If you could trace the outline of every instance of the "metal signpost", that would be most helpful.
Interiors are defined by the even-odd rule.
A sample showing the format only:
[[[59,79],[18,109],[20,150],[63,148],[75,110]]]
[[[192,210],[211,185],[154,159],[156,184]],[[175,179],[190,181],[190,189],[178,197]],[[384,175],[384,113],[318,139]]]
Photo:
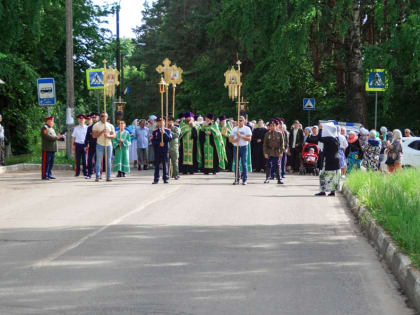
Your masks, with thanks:
[[[315,105],[316,103],[315,98],[304,98],[303,101],[303,110],[309,111],[308,112],[308,126],[310,126],[310,111],[315,110]]]
[[[381,92],[385,91],[388,85],[388,82],[385,69],[373,69],[368,71],[368,79],[366,83],[366,91],[375,91],[375,117],[374,128],[376,131],[377,127],[377,107],[378,91]]]
[[[38,78],[37,81],[38,101],[40,106],[47,107],[48,109],[48,115],[50,115],[50,106],[52,106],[56,105],[56,96],[55,83],[54,78]]]

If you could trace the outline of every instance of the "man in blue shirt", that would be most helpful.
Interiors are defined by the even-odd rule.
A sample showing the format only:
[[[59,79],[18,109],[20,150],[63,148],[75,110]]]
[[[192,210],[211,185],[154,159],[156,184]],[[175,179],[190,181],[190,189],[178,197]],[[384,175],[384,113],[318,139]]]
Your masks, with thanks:
[[[137,126],[135,130],[135,138],[137,142],[138,167],[139,172],[140,171],[143,164],[145,170],[147,169],[148,161],[148,156],[149,134],[149,128],[146,127],[146,122],[143,118],[140,121],[140,126]]]

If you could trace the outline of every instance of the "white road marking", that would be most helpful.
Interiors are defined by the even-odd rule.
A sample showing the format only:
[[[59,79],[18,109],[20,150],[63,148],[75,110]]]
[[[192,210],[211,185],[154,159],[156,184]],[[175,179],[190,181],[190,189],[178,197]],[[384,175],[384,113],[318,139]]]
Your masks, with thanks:
[[[129,212],[87,235],[75,242],[36,262],[27,267],[34,268],[39,268],[43,267],[47,265],[66,253],[76,248],[91,238],[94,237],[110,227],[118,224],[128,217],[136,213],[140,212],[147,207],[154,203],[161,201],[165,199],[180,188],[180,186],[172,186],[166,190],[161,194],[157,197],[145,202],[143,205]]]

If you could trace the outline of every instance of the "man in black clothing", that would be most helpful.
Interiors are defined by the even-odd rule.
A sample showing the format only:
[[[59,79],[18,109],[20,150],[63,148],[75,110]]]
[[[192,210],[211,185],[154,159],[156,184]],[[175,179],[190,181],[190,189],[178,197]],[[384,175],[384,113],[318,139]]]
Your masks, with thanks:
[[[90,179],[92,175],[94,172],[94,160],[96,156],[96,145],[97,139],[92,137],[93,127],[98,120],[99,118],[99,114],[95,113],[91,113],[90,117],[92,118],[92,124],[88,127],[87,131],[84,145],[88,148],[88,167],[86,179]]]
[[[304,138],[303,131],[299,126],[300,125],[299,121],[295,120],[292,126],[292,128],[289,137],[289,143],[291,159],[291,163],[292,169],[294,172],[298,172],[300,167],[300,157],[303,145]]]

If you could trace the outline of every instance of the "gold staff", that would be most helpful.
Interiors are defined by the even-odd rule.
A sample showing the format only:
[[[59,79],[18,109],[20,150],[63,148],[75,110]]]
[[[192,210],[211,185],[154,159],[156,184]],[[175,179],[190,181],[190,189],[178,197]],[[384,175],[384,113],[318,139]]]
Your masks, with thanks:
[[[230,70],[226,71],[224,75],[226,79],[224,86],[228,87],[228,91],[229,97],[233,100],[237,99],[238,108],[237,109],[237,133],[239,133],[239,120],[240,116],[241,94],[241,85],[242,87],[240,67],[241,62],[239,59],[236,64],[237,64],[238,68],[236,71],[233,66]],[[236,150],[236,155],[235,176],[235,183],[239,181],[239,143],[237,143]]]
[[[107,70],[106,63],[107,65],[107,60],[105,59],[103,60],[104,66],[104,114],[106,114],[106,89],[107,81],[105,78]],[[105,147],[104,153],[105,159],[105,164],[104,162],[105,169],[105,173],[107,173],[107,151],[105,133],[106,135],[106,122],[108,121],[105,121],[104,128]],[[106,175],[107,177],[107,174]]]
[[[165,92],[165,87],[167,87],[167,85],[163,77],[161,77],[161,79],[159,83],[158,82],[159,87],[159,91],[161,95],[161,118],[163,118],[164,114],[164,102],[163,95]],[[163,135],[164,129],[162,128],[163,129],[161,132],[161,142],[163,145]]]
[[[239,59],[237,62],[238,68],[238,70],[237,70],[239,74],[238,77],[238,84],[237,86],[238,92],[237,94],[238,98],[237,119],[238,124],[237,128],[238,135],[239,133],[239,128],[240,110],[241,94],[240,75],[240,67],[241,63]],[[236,156],[236,181],[239,182],[239,143],[238,141]],[[247,167],[246,164],[245,167]]]
[[[176,84],[172,84],[173,88],[172,101],[172,118],[173,116],[175,120],[175,100],[176,88]]]
[[[112,69],[111,65],[107,70],[106,63],[107,65],[107,60],[105,59],[103,60],[104,64],[104,73],[103,71],[104,77],[104,111],[105,115],[107,113],[106,106],[106,96],[107,94],[110,98],[114,95],[115,91],[115,86],[119,84],[118,77],[119,73],[117,69]],[[105,170],[107,173],[107,168],[108,164],[107,159],[107,153],[106,136],[105,138],[106,130],[106,125],[107,121],[105,121],[104,131],[105,131],[104,137],[105,139],[105,150],[104,154],[105,158]]]

